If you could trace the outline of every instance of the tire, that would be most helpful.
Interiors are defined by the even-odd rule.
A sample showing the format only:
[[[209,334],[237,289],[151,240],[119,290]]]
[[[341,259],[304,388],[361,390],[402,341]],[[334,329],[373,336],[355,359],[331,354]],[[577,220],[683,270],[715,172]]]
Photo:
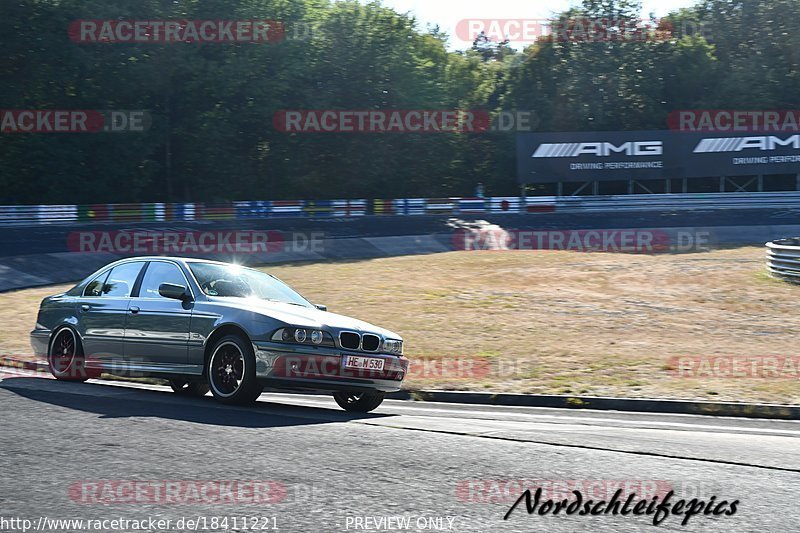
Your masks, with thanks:
[[[55,332],[49,345],[47,359],[50,372],[57,380],[79,382],[83,382],[92,377],[98,377],[92,373],[88,372],[85,366],[85,360],[79,337],[70,327],[63,327]]]
[[[254,403],[264,388],[258,381],[255,374],[255,358],[251,344],[238,335],[227,335],[216,342],[213,347],[207,365],[207,377],[211,392],[216,399],[224,404],[244,405]]]
[[[333,396],[336,402],[340,407],[349,412],[355,412],[366,413],[375,409],[381,404],[384,399],[384,392],[366,392],[362,393],[344,392],[335,392]]]
[[[195,381],[191,381],[179,378],[169,380],[169,383],[174,392],[184,395],[199,397],[203,397],[210,391],[210,387],[207,382]]]

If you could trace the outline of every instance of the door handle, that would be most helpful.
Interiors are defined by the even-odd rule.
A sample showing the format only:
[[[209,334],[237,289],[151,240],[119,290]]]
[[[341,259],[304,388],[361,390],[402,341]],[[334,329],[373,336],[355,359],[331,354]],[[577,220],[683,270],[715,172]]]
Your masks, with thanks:
[[[131,306],[129,309],[129,311],[133,314],[137,314],[140,310],[140,308],[136,306]]]
[[[81,310],[85,312],[90,310],[91,306],[87,304],[83,304],[80,306]]]

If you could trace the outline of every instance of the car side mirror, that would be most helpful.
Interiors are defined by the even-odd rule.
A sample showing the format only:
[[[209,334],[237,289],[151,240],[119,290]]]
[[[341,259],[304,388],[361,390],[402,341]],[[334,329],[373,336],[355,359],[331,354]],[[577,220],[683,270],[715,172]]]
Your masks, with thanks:
[[[162,297],[184,301],[189,299],[189,295],[187,287],[181,285],[169,283],[163,283],[159,285],[158,292]]]
[[[314,306],[318,309],[322,311],[327,311],[327,306],[322,304],[314,304]]]

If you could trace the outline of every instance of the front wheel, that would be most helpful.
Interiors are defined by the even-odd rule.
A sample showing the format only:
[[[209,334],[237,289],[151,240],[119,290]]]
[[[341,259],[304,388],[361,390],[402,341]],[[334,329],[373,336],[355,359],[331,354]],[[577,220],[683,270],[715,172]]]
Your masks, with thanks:
[[[179,378],[169,380],[169,384],[175,393],[199,397],[203,397],[209,392],[210,388],[208,383],[197,381],[190,381],[186,379]]]
[[[213,346],[207,369],[207,377],[213,396],[222,403],[231,404],[249,404],[254,402],[262,392],[263,386],[258,382],[255,372],[255,358],[252,346],[238,335],[229,335],[222,338]]]
[[[335,392],[333,396],[338,405],[348,412],[359,412],[364,413],[369,412],[375,409],[381,404],[384,399],[384,392],[366,392],[362,393],[342,392]]]

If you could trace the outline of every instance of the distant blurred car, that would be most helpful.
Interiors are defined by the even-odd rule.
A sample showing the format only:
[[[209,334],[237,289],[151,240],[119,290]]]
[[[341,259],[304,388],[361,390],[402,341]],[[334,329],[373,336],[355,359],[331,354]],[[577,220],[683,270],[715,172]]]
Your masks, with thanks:
[[[253,403],[266,387],[275,390],[332,392],[337,403],[347,411],[369,412],[381,404],[385,393],[399,390],[408,368],[408,360],[403,357],[403,339],[397,334],[365,322],[326,311],[325,306],[312,304],[288,286],[269,274],[237,265],[197,259],[166,257],[140,257],[120,260],[103,267],[65,293],[47,297],[41,303],[31,342],[35,354],[47,357],[52,374],[58,379],[82,381],[102,373],[167,378],[176,392],[203,396],[210,390],[215,398],[227,404]]]

